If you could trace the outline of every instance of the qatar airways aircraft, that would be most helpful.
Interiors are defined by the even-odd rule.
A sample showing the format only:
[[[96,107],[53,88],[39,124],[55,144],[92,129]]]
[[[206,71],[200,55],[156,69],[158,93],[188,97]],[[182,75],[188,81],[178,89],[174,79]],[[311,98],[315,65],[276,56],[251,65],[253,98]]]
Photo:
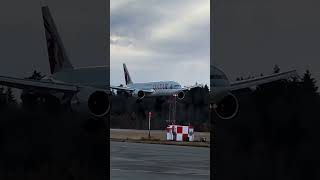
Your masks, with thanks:
[[[242,80],[233,82],[230,82],[224,72],[211,64],[210,69],[210,103],[213,108],[218,116],[222,119],[231,119],[235,117],[238,113],[239,108],[239,104],[237,98],[232,92],[236,90],[243,89],[247,88],[254,89],[259,85],[285,79],[292,77],[297,77],[297,73],[296,70],[293,70],[285,72],[270,74],[272,75],[263,76],[246,80]]]
[[[37,101],[37,104],[42,103],[57,103],[60,105],[65,105],[75,111],[87,111],[95,117],[103,117],[109,113],[110,106],[109,97],[110,90],[109,89],[109,84],[107,84],[108,70],[107,66],[95,67],[74,68],[69,60],[61,39],[58,32],[48,7],[43,5],[42,10],[42,14],[44,23],[46,40],[47,42],[48,55],[50,64],[51,75],[42,77],[38,80],[26,79],[2,76],[0,76],[0,85],[16,88],[23,90],[23,96],[26,97],[22,99],[23,103],[25,98],[29,101]]]
[[[125,63],[124,65],[123,63],[124,74],[126,86],[125,87],[117,86],[111,86],[111,89],[119,90],[128,92],[128,93],[141,100],[142,99],[146,96],[146,97],[161,96],[172,96],[176,95],[178,99],[183,99],[185,96],[185,92],[188,91],[193,88],[199,87],[198,85],[187,87],[182,87],[179,83],[172,81],[162,81],[154,82],[138,83],[134,83],[131,78]]]

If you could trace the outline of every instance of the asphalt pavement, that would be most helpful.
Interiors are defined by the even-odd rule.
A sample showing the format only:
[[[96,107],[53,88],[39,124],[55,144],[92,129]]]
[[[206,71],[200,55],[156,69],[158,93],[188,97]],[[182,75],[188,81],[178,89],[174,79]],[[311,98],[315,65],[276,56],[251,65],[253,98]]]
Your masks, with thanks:
[[[164,179],[169,180],[210,180],[210,149],[203,147],[192,147],[171,145],[151,144],[120,142],[111,142],[110,147],[110,166],[111,180],[145,180],[143,179],[162,180]]]

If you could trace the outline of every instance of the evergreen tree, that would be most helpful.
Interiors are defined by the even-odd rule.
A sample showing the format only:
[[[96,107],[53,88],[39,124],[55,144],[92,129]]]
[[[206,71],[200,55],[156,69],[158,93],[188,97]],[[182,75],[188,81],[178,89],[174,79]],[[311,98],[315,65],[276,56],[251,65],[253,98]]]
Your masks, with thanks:
[[[273,73],[279,73],[280,71],[280,67],[276,64],[273,69]]]
[[[309,70],[306,70],[306,71],[302,80],[302,90],[307,94],[313,95],[317,94],[317,91],[318,87],[316,85],[316,80],[314,78],[313,79]]]
[[[8,86],[7,93],[7,101],[9,104],[13,104],[16,103],[16,100],[13,94],[13,92],[11,88],[9,87]]]
[[[0,87],[0,106],[7,104],[6,103],[6,94],[3,87]]]
[[[205,84],[204,88],[206,92],[209,92],[209,88],[208,88],[207,84]]]
[[[42,79],[42,78],[45,76],[41,75],[41,72],[37,72],[36,69],[30,77],[27,77],[27,79],[38,80]]]

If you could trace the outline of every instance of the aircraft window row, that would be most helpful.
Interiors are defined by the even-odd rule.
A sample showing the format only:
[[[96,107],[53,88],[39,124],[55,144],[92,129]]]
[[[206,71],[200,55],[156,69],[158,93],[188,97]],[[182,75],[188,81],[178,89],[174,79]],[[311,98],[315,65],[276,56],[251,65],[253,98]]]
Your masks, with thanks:
[[[173,89],[173,87],[171,84],[170,86],[167,84],[156,84],[158,85],[154,85],[153,88],[154,89]]]

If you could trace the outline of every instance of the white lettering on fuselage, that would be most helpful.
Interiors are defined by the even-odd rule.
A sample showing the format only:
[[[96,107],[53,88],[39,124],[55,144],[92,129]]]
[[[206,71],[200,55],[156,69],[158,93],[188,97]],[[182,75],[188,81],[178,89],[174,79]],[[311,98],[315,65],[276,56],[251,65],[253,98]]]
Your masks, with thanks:
[[[144,90],[148,92],[150,92],[154,91],[157,95],[165,93],[173,93],[180,90],[181,89],[181,85],[179,83],[167,81],[162,81],[164,82],[158,82],[140,83],[136,83],[130,84],[129,83],[128,88],[138,90]]]
[[[182,87],[178,84],[161,83],[156,83],[158,84],[152,84],[154,90],[155,88],[155,90],[162,89],[178,89]]]

